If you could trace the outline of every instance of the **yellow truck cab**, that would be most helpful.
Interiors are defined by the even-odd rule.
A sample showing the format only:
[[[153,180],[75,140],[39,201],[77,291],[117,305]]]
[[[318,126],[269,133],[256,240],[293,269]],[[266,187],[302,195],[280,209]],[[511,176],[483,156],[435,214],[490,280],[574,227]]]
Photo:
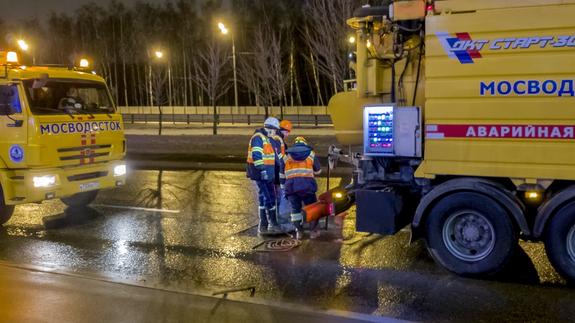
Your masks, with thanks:
[[[19,64],[16,52],[0,51],[0,225],[8,221],[12,215],[17,204],[36,203],[52,199],[60,199],[69,206],[86,206],[95,199],[99,190],[120,186],[125,183],[126,169],[124,159],[126,147],[121,116],[116,110],[104,79],[88,71],[82,71],[73,67],[57,66],[23,66]]]
[[[547,256],[558,272],[575,285],[575,37],[575,0],[405,0],[386,1],[384,6],[359,8],[347,22],[355,31],[356,47],[351,66],[356,76],[352,90],[334,95],[328,106],[339,143],[350,148],[348,161],[354,165],[354,177],[346,198],[357,202],[356,230],[388,235],[396,233],[406,225],[411,224],[412,238],[425,238],[429,252],[436,262],[451,271],[464,276],[494,275],[504,269],[519,249],[518,239],[544,242]],[[330,159],[340,158],[339,150],[333,149]]]

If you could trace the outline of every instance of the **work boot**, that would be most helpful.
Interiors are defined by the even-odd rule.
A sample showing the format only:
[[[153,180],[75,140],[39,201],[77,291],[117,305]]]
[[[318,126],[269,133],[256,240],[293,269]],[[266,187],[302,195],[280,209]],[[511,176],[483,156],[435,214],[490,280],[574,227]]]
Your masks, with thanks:
[[[276,234],[283,233],[283,232],[280,227],[277,220],[276,208],[274,207],[267,210],[268,232],[268,233],[272,234]]]
[[[303,238],[303,231],[300,229],[296,229],[294,236],[294,238],[298,240],[302,240]]]
[[[268,224],[266,208],[264,207],[259,207],[259,217],[258,234],[268,234]]]
[[[278,225],[268,225],[267,230],[267,234],[273,235],[280,234],[284,233],[280,226]]]
[[[258,225],[258,229],[257,231],[258,235],[265,235],[270,234],[269,229],[268,231],[268,226],[263,226],[260,224]]]
[[[299,222],[293,222],[294,228],[295,226],[295,231],[294,238],[298,240],[302,240],[303,238],[303,227],[301,223]]]

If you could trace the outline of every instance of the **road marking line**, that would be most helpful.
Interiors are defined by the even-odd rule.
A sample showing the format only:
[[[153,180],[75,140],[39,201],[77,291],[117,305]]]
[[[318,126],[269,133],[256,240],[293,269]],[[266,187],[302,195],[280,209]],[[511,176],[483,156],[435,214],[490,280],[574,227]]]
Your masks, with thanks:
[[[124,206],[110,205],[98,204],[94,204],[91,206],[96,207],[112,208],[119,209],[123,209],[141,211],[153,212],[168,213],[176,214],[180,213],[180,210],[170,210],[162,209],[148,208],[138,207]]]

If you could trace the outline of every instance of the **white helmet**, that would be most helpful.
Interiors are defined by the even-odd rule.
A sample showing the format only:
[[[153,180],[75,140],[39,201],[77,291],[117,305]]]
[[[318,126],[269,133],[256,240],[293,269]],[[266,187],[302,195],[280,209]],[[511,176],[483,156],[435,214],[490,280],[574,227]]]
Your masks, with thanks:
[[[264,127],[278,130],[280,129],[280,123],[278,119],[274,117],[268,117],[264,122]]]

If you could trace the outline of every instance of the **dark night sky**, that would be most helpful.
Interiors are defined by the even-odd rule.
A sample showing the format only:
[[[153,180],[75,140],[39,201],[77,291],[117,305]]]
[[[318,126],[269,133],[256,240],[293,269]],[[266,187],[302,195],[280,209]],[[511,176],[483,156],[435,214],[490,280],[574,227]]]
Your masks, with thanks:
[[[4,21],[12,22],[24,18],[28,18],[36,16],[40,18],[49,16],[51,12],[73,13],[77,9],[85,3],[95,2],[105,6],[110,0],[0,0],[0,10],[1,16]],[[127,5],[133,5],[138,0],[117,0]],[[162,3],[167,1],[165,0],[145,0],[145,2],[154,3]]]

